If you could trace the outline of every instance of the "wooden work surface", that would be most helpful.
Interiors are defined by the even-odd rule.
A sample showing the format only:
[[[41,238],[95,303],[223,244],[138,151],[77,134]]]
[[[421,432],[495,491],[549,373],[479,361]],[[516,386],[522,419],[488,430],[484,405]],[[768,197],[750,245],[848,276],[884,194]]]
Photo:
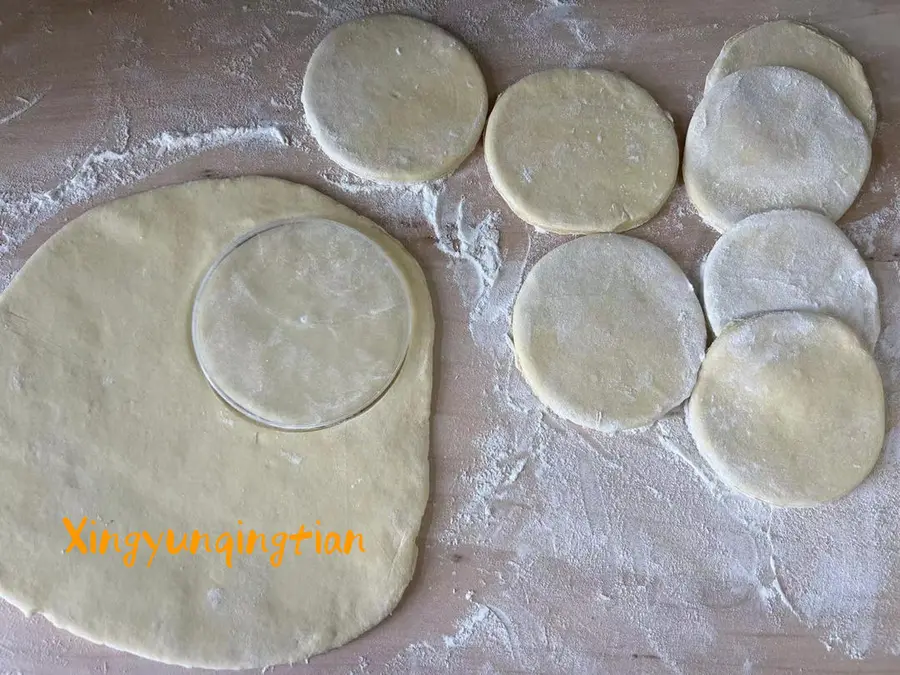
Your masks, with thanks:
[[[650,607],[662,617],[672,613],[671,630],[646,629],[641,615],[627,613],[629,600],[591,597],[596,579],[549,549],[533,555],[483,536],[460,536],[456,511],[465,507],[486,447],[478,441],[499,418],[490,358],[471,336],[465,263],[437,249],[433,229],[418,211],[396,205],[386,196],[334,182],[341,175],[316,147],[303,122],[299,97],[302,74],[312,49],[329,27],[362,14],[398,10],[432,20],[467,42],[483,68],[492,98],[527,73],[558,66],[598,66],[623,72],[650,91],[673,116],[681,139],[702,92],[705,75],[726,38],[749,26],[773,18],[794,18],[812,23],[840,41],[864,63],[879,111],[872,172],[862,195],[843,222],[854,223],[881,214],[872,227],[868,258],[886,262],[900,257],[898,206],[900,179],[900,1],[733,0],[611,0],[596,3],[531,0],[513,5],[492,0],[430,1],[421,6],[383,1],[333,9],[327,0],[162,1],[3,0],[0,17],[0,206],[26,191],[51,191],[76,174],[85,158],[100,150],[143,152],[149,170],[134,171],[123,161],[117,180],[108,162],[98,183],[62,202],[21,246],[0,256],[14,270],[57,228],[91,206],[137,191],[204,177],[265,174],[308,183],[378,221],[404,241],[425,269],[433,290],[439,334],[432,434],[432,497],[422,530],[418,571],[394,616],[351,644],[304,664],[272,668],[274,673],[487,672],[730,673],[900,673],[900,650],[881,641],[862,651],[840,649],[841,627],[810,627],[800,615],[770,622],[756,615],[752,601],[715,611],[703,624],[704,638],[685,652],[677,644],[694,639],[683,628],[685,605],[663,600]],[[182,671],[74,638],[38,616],[29,618],[0,602],[0,674],[174,673]],[[491,188],[480,146],[458,175],[447,181],[447,193],[463,194],[471,213],[500,212],[502,262],[535,258],[529,238],[545,250],[562,239],[532,234]],[[660,244],[696,279],[700,258],[717,238],[686,205],[681,187],[671,206],[635,234]],[[203,152],[148,158],[141,144],[165,131],[191,132],[259,124],[275,124],[291,138],[291,146],[237,143]],[[672,540],[690,535],[695,523],[661,498],[642,509]],[[506,631],[500,643],[467,635],[473,599],[481,598]],[[27,215],[14,215],[0,209],[0,229],[11,239]],[[900,636],[900,614],[881,611],[877,624]],[[542,499],[525,485],[517,507],[524,513]],[[532,578],[510,588],[509,569],[531,569]],[[657,590],[678,582],[675,574],[644,584]],[[681,475],[685,490],[703,491],[687,472]],[[896,577],[900,563],[879,573]],[[898,607],[879,595],[879,607]]]

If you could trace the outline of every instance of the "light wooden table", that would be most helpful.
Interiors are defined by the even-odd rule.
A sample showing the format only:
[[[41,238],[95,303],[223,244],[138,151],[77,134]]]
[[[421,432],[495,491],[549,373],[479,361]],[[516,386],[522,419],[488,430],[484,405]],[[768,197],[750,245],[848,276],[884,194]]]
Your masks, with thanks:
[[[204,0],[134,0],[95,2],[80,0],[5,0],[0,7],[0,120],[0,174],[0,193],[50,190],[73,174],[79,161],[96,149],[130,149],[165,130],[191,131],[272,122],[293,138],[293,148],[237,144],[188,157],[171,166],[164,158],[149,176],[123,174],[118,184],[101,181],[102,190],[50,217],[21,248],[0,258],[14,269],[58,227],[91,206],[139,190],[209,176],[267,174],[307,183],[372,217],[403,239],[426,270],[435,296],[439,334],[432,450],[432,498],[421,535],[421,554],[416,576],[394,616],[358,640],[307,665],[276,667],[272,672],[372,673],[414,669],[415,660],[396,658],[413,642],[443,646],[442,636],[459,636],[459,623],[471,608],[463,593],[503,594],[503,572],[519,560],[514,549],[448,543],[442,531],[468,497],[462,475],[473,472],[482,450],[474,438],[497,420],[485,412],[494,393],[481,352],[468,333],[468,313],[446,256],[435,248],[431,229],[421,216],[392,208],[390,199],[340,189],[322,175],[330,167],[303,125],[299,94],[305,63],[325,28],[365,13],[395,9],[434,20],[467,42],[483,67],[492,97],[526,74],[551,67],[596,65],[623,72],[650,91],[674,116],[681,139],[701,93],[704,77],[723,42],[737,31],[770,18],[805,19],[836,37],[863,62],[876,97],[880,122],[875,140],[873,170],[867,189],[845,220],[849,223],[897,202],[900,179],[900,2],[849,0],[768,0],[753,3],[736,0],[626,0],[573,4],[543,0],[508,5],[500,1],[426,2],[422,8],[389,1],[333,9],[327,0],[215,2]],[[647,637],[637,625],[623,631],[604,618],[604,609],[577,595],[592,579],[572,577],[570,598],[551,595],[537,582],[528,594],[545,631],[566,644],[568,631],[582,653],[567,665],[536,647],[513,659],[488,643],[466,645],[445,662],[448,669],[466,673],[600,671],[612,673],[900,673],[900,657],[876,650],[861,661],[824,648],[819,636],[799,623],[763,632],[722,610],[722,627],[704,652],[679,661],[659,655],[677,632]],[[0,674],[174,673],[179,671],[74,638],[39,617],[27,618],[0,602]],[[699,261],[717,237],[689,210],[670,205],[656,221],[634,233],[660,244],[696,279]],[[447,189],[465,195],[472,212],[500,211],[504,258],[524,255],[530,229],[511,214],[490,186],[480,147]],[[900,258],[900,238],[892,235],[900,223],[891,221],[875,233],[874,259],[888,261]],[[545,574],[560,574],[566,563],[550,555],[538,564]],[[11,234],[21,224],[0,210],[0,230]],[[661,515],[676,534],[686,521],[671,513]],[[445,667],[433,657],[418,663],[419,673]],[[900,615],[884,618],[900,630]],[[511,630],[516,633],[518,616],[510,615]]]

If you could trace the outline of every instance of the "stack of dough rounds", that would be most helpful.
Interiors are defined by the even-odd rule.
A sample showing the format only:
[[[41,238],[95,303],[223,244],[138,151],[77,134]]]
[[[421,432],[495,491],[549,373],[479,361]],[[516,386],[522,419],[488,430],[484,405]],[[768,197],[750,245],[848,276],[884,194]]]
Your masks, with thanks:
[[[811,506],[837,499],[859,485],[870,472],[879,456],[884,436],[885,413],[882,383],[874,360],[854,332],[837,319],[821,314],[788,311],[768,313],[729,326],[714,342],[704,362],[688,406],[688,425],[701,453],[725,483],[753,497],[781,506]]]
[[[717,336],[730,322],[766,312],[781,310],[801,310],[822,312],[840,319],[853,328],[870,349],[874,349],[880,330],[880,320],[877,289],[866,264],[852,243],[835,224],[817,213],[797,210],[767,212],[748,217],[726,232],[718,241],[708,256],[703,269],[703,299],[710,325]]]
[[[837,499],[862,483],[880,455],[885,429],[884,391],[872,353],[881,328],[877,289],[864,260],[835,223],[853,203],[868,173],[876,118],[872,94],[859,63],[838,44],[806,26],[783,20],[754,27],[728,40],[707,78],[706,92],[691,121],[687,135],[683,171],[688,194],[705,221],[724,233],[708,256],[703,269],[704,303],[711,327],[718,336],[706,356],[688,406],[688,425],[701,453],[725,483],[753,497],[781,506],[810,506]]]
[[[513,85],[498,100],[486,125],[485,154],[493,184],[512,210],[525,221],[539,229],[565,234],[625,231],[645,223],[661,209],[674,186],[678,171],[679,149],[671,118],[646,91],[621,75],[601,70],[559,69],[532,74]]]
[[[581,425],[606,432],[649,425],[686,399],[693,387],[706,345],[706,329],[702,311],[691,284],[677,265],[662,251],[650,243],[623,235],[604,234],[579,238],[555,249],[538,261],[525,280],[513,308],[512,331],[518,366],[537,397],[559,416]]]
[[[455,170],[476,146],[484,125],[488,101],[484,79],[473,57],[460,42],[436,26],[414,18],[397,15],[377,15],[343,24],[327,35],[311,56],[303,82],[302,103],[312,132],[327,156],[349,171],[366,179],[393,182],[414,182],[440,178]]]

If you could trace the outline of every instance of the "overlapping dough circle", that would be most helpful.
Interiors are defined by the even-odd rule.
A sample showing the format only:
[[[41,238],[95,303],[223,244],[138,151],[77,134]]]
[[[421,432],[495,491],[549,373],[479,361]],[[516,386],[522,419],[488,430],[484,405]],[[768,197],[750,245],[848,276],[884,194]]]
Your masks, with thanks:
[[[303,80],[302,104],[313,135],[330,158],[348,170],[364,178],[394,182],[412,182],[440,178],[455,169],[475,148],[484,125],[488,101],[484,78],[474,58],[460,42],[435,25],[410,17],[398,15],[377,15],[346,23],[329,32],[312,54]]]
[[[803,209],[816,211],[837,222],[855,200],[868,172],[871,155],[870,144],[862,125],[846,107],[837,94],[814,76],[792,68],[767,66],[738,71],[724,78],[708,91],[694,113],[687,132],[683,172],[688,195],[705,221],[722,231],[749,215],[774,209]]]
[[[701,454],[726,484],[753,497],[781,506],[811,506],[837,499],[858,486],[871,471],[880,453],[885,431],[884,393],[876,362],[854,332],[839,320],[822,314],[788,311],[767,313],[731,325],[711,344],[687,408],[687,422]]]
[[[513,306],[512,332],[518,366],[537,397],[559,416],[587,427],[608,431],[639,427],[652,423],[686,399],[694,384],[707,341],[703,313],[690,282],[674,262],[656,246],[628,236],[609,234],[582,237],[558,247],[537,262],[526,278]]]
[[[730,322],[768,311],[793,310],[822,312],[840,319],[856,331],[870,349],[874,349],[880,332],[880,314],[877,289],[867,266],[853,244],[834,223],[817,213],[800,210],[782,210],[756,214],[741,221],[719,238],[703,265],[703,298],[708,318],[714,333],[719,334]]]
[[[869,138],[874,136],[877,118],[873,95],[860,62],[839,44],[812,27],[791,21],[781,20],[754,26],[732,37],[726,42],[707,76],[705,86],[706,92],[722,79],[736,71],[759,66],[786,66],[807,72],[821,80],[838,94],[850,110],[865,128]]]
[[[485,136],[485,156],[494,186],[518,217],[538,228],[559,233],[582,233],[624,231],[643,224],[659,211],[673,189],[678,173],[679,149],[672,121],[647,92],[620,74],[599,70],[559,69],[530,74],[501,94],[488,120]]]
[[[203,667],[258,667],[298,660],[345,643],[383,619],[394,608],[413,573],[417,550],[415,540],[427,499],[431,372],[434,324],[428,289],[421,269],[402,247],[373,223],[307,187],[273,179],[247,178],[225,181],[203,181],[142,193],[91,210],[67,225],[34,254],[0,299],[0,438],[0,594],[25,612],[41,612],[54,623],[83,637],[161,661]],[[320,216],[358,229],[388,251],[408,281],[413,304],[413,333],[408,356],[394,383],[377,403],[353,419],[321,431],[290,433],[265,428],[236,413],[211,390],[194,359],[190,334],[191,307],[198,286],[211,261],[240,234],[270,221]],[[200,551],[195,555],[158,553],[148,569],[149,550],[143,547],[133,568],[124,567],[121,554],[87,555],[61,553],[70,542],[61,518],[78,521],[84,516],[96,521],[88,529],[158,534],[165,531],[218,533],[254,530],[268,535],[321,525],[326,531],[363,533],[366,552],[343,555],[294,554],[290,546],[277,569],[267,553],[237,556],[229,569],[222,555]]]
[[[221,395],[254,418],[282,429],[313,429],[341,422],[371,404],[387,389],[401,365],[409,343],[411,309],[407,286],[399,270],[377,243],[353,228],[323,219],[307,219],[275,224],[245,237],[219,260],[204,280],[194,308],[193,339],[200,365]]]

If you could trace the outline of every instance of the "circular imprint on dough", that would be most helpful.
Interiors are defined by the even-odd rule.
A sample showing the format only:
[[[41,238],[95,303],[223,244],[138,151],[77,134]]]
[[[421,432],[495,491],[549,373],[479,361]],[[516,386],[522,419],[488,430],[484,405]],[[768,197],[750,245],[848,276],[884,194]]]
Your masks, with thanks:
[[[860,484],[871,471],[881,451],[885,429],[884,391],[875,361],[854,332],[839,320],[822,314],[789,311],[768,313],[729,326],[713,343],[702,365],[698,381],[688,405],[688,426],[702,455],[726,484],[746,494],[778,506],[811,506],[840,498]]]
[[[463,44],[437,26],[403,15],[379,15],[345,23],[329,33],[312,53],[304,78],[301,97],[309,127],[325,153],[338,164],[362,178],[394,182],[413,182],[441,178],[456,169],[475,147],[483,129],[488,103],[486,86],[479,66]]]
[[[485,137],[486,160],[494,186],[518,217],[537,228],[563,234],[625,231],[645,223],[659,211],[672,191],[678,174],[679,150],[672,120],[646,91],[621,75],[601,70],[559,69],[532,74],[517,82],[500,96],[488,120]]]
[[[348,419],[368,408],[387,390],[401,368],[410,341],[411,313],[408,289],[400,271],[378,244],[355,228],[325,219],[303,219],[267,225],[238,239],[212,265],[197,291],[192,320],[192,335],[198,362],[211,387],[229,404],[258,422],[281,429],[308,430],[328,427]]]
[[[578,238],[555,249],[538,261],[526,278],[514,304],[512,328],[517,364],[536,396],[559,416],[586,427],[607,431],[641,427],[655,421],[687,398],[694,384],[706,346],[706,328],[701,306],[688,279],[674,261],[654,245],[628,236],[608,234]]]
[[[880,318],[877,289],[866,264],[852,243],[835,224],[817,213],[800,210],[783,210],[753,215],[739,222],[717,241],[703,266],[703,299],[710,324],[716,336],[732,321],[771,311],[790,310],[821,312],[840,319],[854,329],[872,351],[880,333]]]
[[[837,93],[857,119],[863,124],[869,138],[874,136],[877,117],[872,93],[861,64],[838,43],[809,26],[787,20],[781,20],[762,24],[748,29],[734,36],[727,41],[706,78],[707,91],[723,78],[736,71],[761,66],[787,66],[804,71],[820,79]]]
[[[837,94],[812,75],[792,68],[768,66],[739,71],[726,77],[708,91],[693,115],[686,137],[683,171],[688,195],[706,222],[723,232],[748,215],[770,210],[798,208],[817,211],[837,222],[854,201],[868,172],[871,154],[870,142],[862,125],[846,107]]]

